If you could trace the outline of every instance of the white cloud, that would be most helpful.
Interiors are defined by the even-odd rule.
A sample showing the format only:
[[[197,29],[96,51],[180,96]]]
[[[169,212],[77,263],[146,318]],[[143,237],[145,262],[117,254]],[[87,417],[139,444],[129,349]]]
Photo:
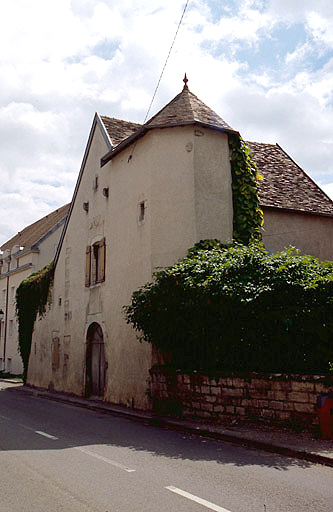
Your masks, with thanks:
[[[331,46],[333,42],[333,9],[331,6],[331,13],[324,12],[321,14],[318,12],[311,11],[307,18],[307,22],[308,28],[311,32],[314,38],[318,42],[320,42]]]

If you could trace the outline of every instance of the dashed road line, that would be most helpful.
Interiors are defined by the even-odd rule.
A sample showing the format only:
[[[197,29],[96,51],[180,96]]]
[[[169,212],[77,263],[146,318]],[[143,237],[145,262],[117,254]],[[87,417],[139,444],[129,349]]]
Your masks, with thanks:
[[[199,497],[189,493],[181,489],[177,488],[173,486],[167,486],[166,489],[172,492],[182,496],[190,500],[202,505],[207,508],[216,512],[230,512],[230,511],[213,503],[210,502]]]
[[[89,450],[85,448],[79,447],[75,447],[75,449],[80,451],[97,459],[116,467],[125,471],[129,473],[137,471],[134,469],[128,468],[128,467],[121,464],[113,460],[107,458]]]
[[[42,431],[33,431],[36,433],[49,439],[56,440],[60,439],[54,436],[49,434]]]

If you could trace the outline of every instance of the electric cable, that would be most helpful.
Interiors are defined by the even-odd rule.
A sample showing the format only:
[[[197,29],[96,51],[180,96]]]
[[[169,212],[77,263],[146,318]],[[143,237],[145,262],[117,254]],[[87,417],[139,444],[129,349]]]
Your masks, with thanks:
[[[158,89],[168,61],[170,56],[177,36],[181,25],[183,21],[184,16],[190,0],[187,0],[185,5],[175,34],[162,70],[160,74],[159,79],[154,92],[148,109],[146,115],[144,119],[143,125],[144,125],[148,117]],[[136,147],[137,141],[135,141],[131,153],[128,158],[128,163],[132,158]]]
[[[177,29],[170,48],[166,59],[163,67],[156,87],[150,104],[144,120],[143,124],[145,124],[152,106],[154,100],[158,89],[168,61],[174,45],[177,36],[184,17],[187,8],[190,0],[187,0],[182,13]]]

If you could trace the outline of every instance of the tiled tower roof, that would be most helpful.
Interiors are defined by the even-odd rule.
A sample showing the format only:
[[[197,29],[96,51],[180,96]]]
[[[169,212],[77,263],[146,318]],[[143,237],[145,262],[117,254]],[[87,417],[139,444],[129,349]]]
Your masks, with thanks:
[[[179,126],[183,126],[189,124],[199,124],[203,126],[229,132],[236,132],[226,122],[189,90],[186,83],[183,90],[144,125],[148,128],[155,128]]]

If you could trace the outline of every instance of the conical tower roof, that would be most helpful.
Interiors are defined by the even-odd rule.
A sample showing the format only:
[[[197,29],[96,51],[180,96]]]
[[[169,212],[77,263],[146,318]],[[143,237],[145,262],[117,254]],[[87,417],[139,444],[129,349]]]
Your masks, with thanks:
[[[161,128],[165,128],[190,125],[195,125],[228,133],[238,134],[240,133],[229,126],[226,122],[189,90],[187,83],[187,79],[185,74],[183,90],[172,100],[156,114],[131,135],[124,139],[114,148],[105,155],[101,160],[103,166],[117,154],[143,136],[151,129]]]
[[[205,127],[211,128],[228,132],[237,133],[233,128],[229,126],[226,122],[189,90],[187,83],[187,79],[185,74],[183,90],[172,100],[147,122],[144,126],[149,129],[167,127],[182,126],[192,124],[199,124]]]

